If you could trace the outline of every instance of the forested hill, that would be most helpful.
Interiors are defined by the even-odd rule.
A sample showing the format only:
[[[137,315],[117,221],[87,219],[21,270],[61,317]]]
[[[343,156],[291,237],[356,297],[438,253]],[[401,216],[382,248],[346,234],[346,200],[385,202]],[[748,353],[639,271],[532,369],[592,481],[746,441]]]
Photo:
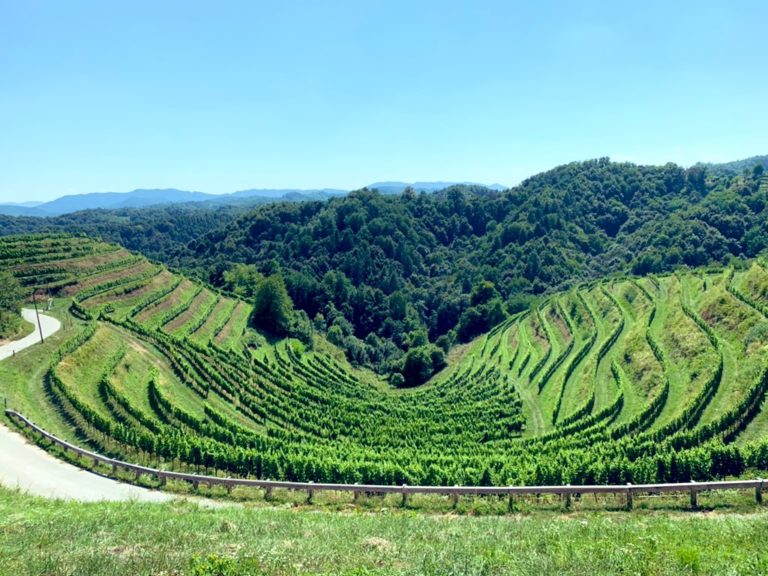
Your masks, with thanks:
[[[47,227],[97,235],[195,273],[209,281],[249,297],[261,275],[282,274],[295,305],[306,312],[318,330],[326,331],[330,339],[346,349],[352,361],[386,371],[401,364],[403,354],[431,342],[447,349],[486,330],[548,290],[616,272],[650,273],[756,255],[768,247],[768,220],[764,209],[768,198],[768,182],[759,164],[735,174],[698,165],[686,170],[675,165],[641,166],[602,159],[568,164],[533,177],[504,193],[462,185],[433,194],[405,193],[395,197],[364,190],[324,202],[266,204],[248,212],[161,210],[132,212],[129,216],[110,213],[71,215],[68,221],[48,220]],[[9,219],[14,227],[0,226],[5,233],[39,231],[41,225],[23,219]]]
[[[104,209],[89,210],[53,217],[36,217],[0,215],[0,235],[39,233],[60,233],[81,234],[118,243],[132,250],[140,252],[150,258],[169,263],[177,262],[178,254],[186,252],[186,245],[192,240],[212,230],[220,227],[249,212],[253,207],[232,205],[208,207],[201,203],[189,203],[138,208]]]
[[[753,169],[757,165],[761,165],[764,171],[768,169],[768,155],[761,155],[730,162],[715,164],[705,164],[704,166],[710,171],[714,173],[729,173],[734,175],[743,173],[746,169],[748,171]]]
[[[191,243],[177,264],[203,272],[213,282],[241,291],[256,271],[267,275],[281,269],[294,302],[358,362],[382,368],[403,351],[425,342],[425,335],[445,349],[486,330],[546,290],[615,272],[649,273],[755,255],[768,246],[768,222],[764,209],[768,195],[768,183],[759,168],[739,175],[709,175],[701,165],[686,170],[671,164],[659,168],[599,160],[568,164],[536,176],[501,194],[457,187],[432,195],[407,193],[393,198],[365,190],[324,203],[266,205]],[[255,268],[240,267],[232,274],[232,263],[253,264]]]

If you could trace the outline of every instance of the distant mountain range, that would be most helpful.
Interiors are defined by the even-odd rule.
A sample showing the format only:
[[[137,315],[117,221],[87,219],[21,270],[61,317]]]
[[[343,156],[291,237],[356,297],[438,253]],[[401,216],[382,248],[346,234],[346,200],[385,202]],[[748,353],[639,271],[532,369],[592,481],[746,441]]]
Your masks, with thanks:
[[[283,200],[291,201],[322,200],[347,194],[348,190],[332,189],[249,189],[226,194],[212,194],[174,189],[139,189],[129,192],[108,192],[67,195],[48,202],[29,202],[0,204],[0,214],[15,216],[28,216],[39,217],[56,216],[91,209],[106,209],[139,208],[162,204],[188,203],[192,202],[210,205],[224,205],[252,203]],[[383,194],[399,194],[409,186],[416,191],[432,192],[444,189],[456,184],[477,185],[472,183],[438,182],[378,182],[366,187],[370,189],[376,188]],[[496,184],[486,187],[492,190],[503,190],[507,187]]]
[[[408,183],[395,181],[393,182],[378,182],[368,185],[367,188],[377,190],[383,194],[399,194],[409,187],[418,192],[434,192],[448,188],[456,185],[479,186],[496,191],[503,191],[509,187],[498,184],[487,185],[470,182],[444,182],[440,181],[434,182],[422,182]]]
[[[62,196],[50,202],[29,204],[12,203],[0,205],[0,214],[16,216],[34,216],[39,217],[56,216],[89,209],[108,209],[139,208],[162,204],[190,203],[235,204],[256,200],[280,200],[322,199],[347,193],[342,190],[277,190],[255,189],[220,195],[174,189],[138,189],[133,191],[124,193],[114,192],[92,193]]]
[[[30,207],[38,206],[44,203],[45,202],[39,201],[29,201],[25,202],[7,202],[6,204],[11,206],[15,206]]]
[[[246,205],[283,200],[288,201],[322,200],[347,194],[350,190],[332,189],[249,189],[226,194],[212,194],[174,189],[138,189],[130,192],[108,192],[67,195],[48,202],[25,201],[0,204],[0,215],[44,217],[57,216],[90,209],[106,209],[139,208],[163,204],[196,203],[202,208],[220,205]],[[377,190],[383,194],[399,194],[409,187],[418,192],[432,193],[457,185],[466,186],[493,191],[503,191],[509,187],[498,184],[487,185],[470,182],[417,182],[383,181],[370,184],[364,187]],[[713,164],[698,164],[717,174],[738,174],[759,164],[768,171],[768,154],[727,163]]]

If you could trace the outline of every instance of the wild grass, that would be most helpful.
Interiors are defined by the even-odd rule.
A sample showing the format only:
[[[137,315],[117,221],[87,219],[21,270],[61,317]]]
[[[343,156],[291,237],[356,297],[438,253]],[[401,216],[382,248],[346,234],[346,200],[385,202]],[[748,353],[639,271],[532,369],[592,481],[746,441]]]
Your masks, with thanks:
[[[478,517],[454,512],[429,516],[389,507],[375,511],[351,510],[343,512],[305,511],[300,504],[257,509],[247,507],[203,508],[184,500],[166,504],[112,503],[85,504],[42,500],[0,488],[0,573],[20,576],[45,574],[50,576],[135,574],[222,575],[323,575],[356,576],[371,575],[430,576],[634,574],[650,575],[725,574],[765,574],[768,570],[764,536],[768,527],[768,513],[756,512],[727,515],[679,512],[654,513],[582,512],[555,515],[549,511]]]
[[[22,318],[18,328],[14,333],[4,338],[0,338],[0,345],[4,344],[8,342],[18,340],[23,338],[27,336],[37,329],[36,325],[23,319]]]
[[[122,340],[119,333],[107,325],[100,325],[93,337],[76,351],[62,360],[56,367],[58,375],[71,391],[92,408],[106,417],[111,417],[99,398],[98,384],[108,367],[109,362],[121,346]]]
[[[38,344],[18,353],[13,357],[0,362],[0,397],[8,406],[25,414],[35,421],[43,423],[50,432],[69,440],[77,440],[73,430],[55,407],[49,402],[43,386],[43,377],[51,365],[51,359],[59,347],[71,337],[83,329],[83,323],[69,315],[66,311],[69,300],[55,299],[52,311],[46,313],[59,319],[62,324],[61,330],[45,339],[44,344]]]

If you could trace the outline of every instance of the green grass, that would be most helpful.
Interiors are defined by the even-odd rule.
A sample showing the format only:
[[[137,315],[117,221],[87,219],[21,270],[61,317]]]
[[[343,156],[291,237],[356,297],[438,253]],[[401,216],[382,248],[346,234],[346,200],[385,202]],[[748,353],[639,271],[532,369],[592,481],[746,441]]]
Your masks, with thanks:
[[[92,408],[104,416],[109,417],[109,413],[100,400],[98,389],[98,383],[107,370],[110,359],[116,354],[123,344],[123,340],[118,332],[110,327],[101,324],[97,330],[93,338],[73,353],[62,360],[56,367],[56,371],[64,383],[82,400]]]
[[[50,367],[50,359],[59,347],[71,337],[83,329],[83,323],[73,318],[66,311],[69,300],[56,299],[52,311],[46,312],[62,321],[62,329],[53,335],[45,339],[45,343],[28,348],[12,357],[0,362],[0,396],[10,407],[23,413],[36,422],[44,423],[47,430],[67,440],[76,440],[77,436],[60,413],[47,399],[42,383],[44,374]]]
[[[148,375],[153,367],[158,365],[156,353],[152,353],[147,347],[140,342],[130,339],[126,339],[128,342],[127,353],[110,378],[111,385],[121,394],[130,401],[131,405],[147,417],[153,419],[152,410],[148,398]]]
[[[242,350],[242,344],[241,339],[248,323],[252,308],[249,304],[241,301],[237,305],[233,310],[230,318],[227,322],[215,336],[215,343],[225,349],[238,350]]]
[[[206,509],[182,501],[165,504],[111,503],[82,504],[38,499],[0,488],[0,574],[61,576],[78,574],[101,575],[125,574],[232,575],[444,576],[630,574],[646,575],[739,574],[759,575],[768,573],[768,554],[765,547],[768,515],[764,512],[723,515],[702,513],[584,512],[556,515],[544,511],[490,518],[455,514],[425,515],[397,509],[380,510],[376,513],[351,510],[344,512],[306,511],[299,507],[254,509],[242,507]]]
[[[123,319],[130,313],[133,307],[143,299],[154,293],[162,292],[173,280],[173,275],[163,268],[156,276],[139,286],[125,293],[118,294],[113,291],[95,297],[86,301],[86,306],[91,306],[105,304],[110,304],[114,310],[112,314],[115,318]]]
[[[207,344],[228,320],[238,302],[229,298],[220,298],[204,323],[191,335],[192,339],[202,344]]]
[[[185,307],[195,296],[198,289],[197,285],[191,281],[185,279],[169,294],[144,310],[137,314],[135,319],[140,323],[155,328],[159,328],[164,322],[164,317],[175,310]]]
[[[568,417],[586,402],[595,391],[596,383],[595,372],[597,368],[597,357],[594,353],[608,336],[611,324],[605,325],[595,310],[596,304],[590,293],[586,291],[582,292],[583,302],[577,299],[582,321],[582,341],[577,345],[578,349],[585,344],[596,331],[596,339],[586,357],[580,361],[571,375],[563,384],[562,406],[560,412],[560,419]],[[585,304],[590,307],[589,311],[583,308]],[[602,364],[607,366],[604,360]]]
[[[702,422],[706,423],[715,419],[741,398],[748,387],[756,378],[768,359],[768,355],[760,351],[747,355],[743,354],[745,336],[751,328],[761,320],[761,315],[728,292],[725,284],[726,276],[720,274],[707,277],[707,289],[700,283],[688,282],[690,297],[697,300],[698,307],[702,310],[701,315],[706,322],[717,329],[720,340],[724,361],[726,377],[723,381],[717,394],[710,403],[702,417]]]
[[[205,288],[193,299],[189,306],[184,312],[162,327],[164,331],[172,334],[178,337],[184,337],[189,335],[191,327],[195,328],[203,323],[209,316],[216,303],[216,294]]]
[[[667,374],[670,382],[670,393],[668,402],[654,425],[658,426],[672,419],[681,411],[687,400],[693,397],[716,364],[717,357],[705,335],[695,323],[685,315],[679,303],[681,298],[679,282],[674,277],[666,287],[667,297],[660,299],[657,309],[656,338],[661,344],[668,358]]]
[[[36,325],[22,318],[19,326],[17,330],[12,334],[10,334],[4,338],[0,338],[0,344],[21,339],[27,336],[36,330]]]
[[[650,311],[648,302],[641,296],[636,295],[630,288],[611,292],[618,304],[625,323],[617,345],[608,353],[598,374],[599,390],[597,407],[609,406],[614,394],[612,383],[613,377],[610,371],[610,362],[615,359],[622,366],[631,385],[624,390],[624,408],[618,419],[620,423],[630,420],[641,408],[655,387],[661,385],[661,369],[646,341],[647,321]]]

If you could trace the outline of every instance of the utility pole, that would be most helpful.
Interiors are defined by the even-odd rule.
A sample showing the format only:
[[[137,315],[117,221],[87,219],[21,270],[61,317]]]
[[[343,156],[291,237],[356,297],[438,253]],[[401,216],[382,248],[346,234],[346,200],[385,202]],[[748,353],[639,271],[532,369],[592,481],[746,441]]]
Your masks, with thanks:
[[[37,287],[35,287],[33,291],[32,297],[35,310],[36,314],[37,322],[40,334],[41,343],[44,343],[44,339],[43,334],[38,308],[36,302],[36,295]]]

